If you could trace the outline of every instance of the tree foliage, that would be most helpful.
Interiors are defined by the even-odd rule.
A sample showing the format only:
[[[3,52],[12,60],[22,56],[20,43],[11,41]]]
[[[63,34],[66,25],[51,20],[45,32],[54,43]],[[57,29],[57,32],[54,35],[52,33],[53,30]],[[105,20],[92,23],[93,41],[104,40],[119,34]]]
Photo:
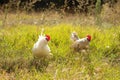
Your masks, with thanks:
[[[6,4],[10,6],[12,9],[13,10],[15,10],[19,8],[20,10],[24,10],[23,9],[28,11],[30,10],[39,11],[47,9],[53,9],[57,10],[55,9],[59,10],[62,9],[66,11],[70,11],[75,12],[75,11],[82,12],[90,12],[97,7],[97,11],[99,7],[100,8],[99,6],[104,4],[107,3],[108,3],[112,6],[119,0],[0,0],[0,7],[3,8],[4,8],[4,4],[5,6]]]

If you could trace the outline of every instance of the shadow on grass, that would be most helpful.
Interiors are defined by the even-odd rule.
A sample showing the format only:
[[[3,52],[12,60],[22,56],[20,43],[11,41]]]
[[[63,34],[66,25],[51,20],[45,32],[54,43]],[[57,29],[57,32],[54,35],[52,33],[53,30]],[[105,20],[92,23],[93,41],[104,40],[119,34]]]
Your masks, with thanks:
[[[37,71],[44,72],[48,65],[49,61],[46,59],[30,59],[30,60],[22,58],[16,59],[10,59],[6,58],[8,59],[0,59],[0,69],[3,70],[4,70],[9,73],[14,72],[17,70],[21,70],[26,69],[29,71],[33,70],[31,69],[36,69]]]

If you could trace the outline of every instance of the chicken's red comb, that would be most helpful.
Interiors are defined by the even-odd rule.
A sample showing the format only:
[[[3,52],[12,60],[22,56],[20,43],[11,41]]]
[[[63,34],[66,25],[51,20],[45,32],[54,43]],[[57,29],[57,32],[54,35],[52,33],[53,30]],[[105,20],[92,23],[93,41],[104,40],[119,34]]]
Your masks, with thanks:
[[[46,40],[49,41],[50,40],[50,36],[48,35],[46,35]]]
[[[90,41],[91,41],[91,35],[87,35],[87,40]]]

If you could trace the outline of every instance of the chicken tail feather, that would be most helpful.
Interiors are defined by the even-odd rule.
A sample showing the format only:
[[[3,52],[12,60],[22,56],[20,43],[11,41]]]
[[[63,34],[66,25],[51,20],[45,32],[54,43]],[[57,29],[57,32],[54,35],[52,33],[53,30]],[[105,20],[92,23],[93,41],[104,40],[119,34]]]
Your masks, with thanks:
[[[79,39],[79,38],[76,32],[72,32],[71,35],[71,37],[70,37],[72,41],[75,41]]]

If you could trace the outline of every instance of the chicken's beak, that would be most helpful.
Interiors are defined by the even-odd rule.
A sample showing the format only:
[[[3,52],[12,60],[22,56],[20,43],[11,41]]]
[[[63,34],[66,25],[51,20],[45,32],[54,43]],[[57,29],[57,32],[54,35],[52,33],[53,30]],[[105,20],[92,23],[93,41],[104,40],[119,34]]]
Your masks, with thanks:
[[[46,35],[46,40],[49,41],[50,41],[50,36],[48,35]]]
[[[48,41],[50,40],[46,37],[45,39]]]

